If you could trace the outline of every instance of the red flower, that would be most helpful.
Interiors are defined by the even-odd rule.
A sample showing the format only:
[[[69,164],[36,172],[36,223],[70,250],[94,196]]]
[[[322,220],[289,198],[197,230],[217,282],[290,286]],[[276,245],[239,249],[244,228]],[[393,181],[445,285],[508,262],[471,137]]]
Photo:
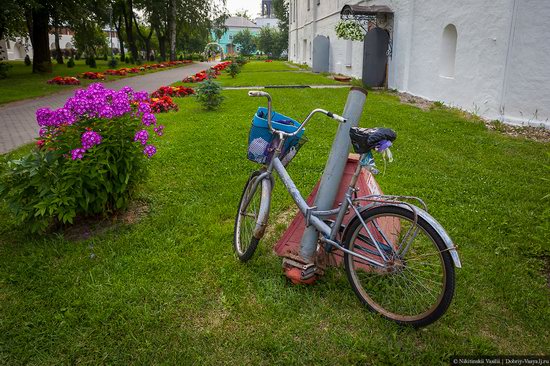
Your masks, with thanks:
[[[97,72],[85,72],[79,76],[82,78],[95,80],[98,79],[105,79],[104,74]]]
[[[65,77],[57,76],[52,79],[47,81],[48,84],[67,85],[78,85],[81,83],[80,82],[77,78],[73,77]]]
[[[152,98],[151,101],[151,110],[155,113],[160,113],[167,112],[170,110],[178,110],[178,107],[169,96],[168,97],[167,95],[160,98]]]

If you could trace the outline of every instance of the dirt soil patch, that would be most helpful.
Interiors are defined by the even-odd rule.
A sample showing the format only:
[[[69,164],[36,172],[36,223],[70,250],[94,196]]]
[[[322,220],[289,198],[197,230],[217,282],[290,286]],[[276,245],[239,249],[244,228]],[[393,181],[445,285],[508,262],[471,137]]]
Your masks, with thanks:
[[[401,103],[410,105],[415,106],[423,110],[428,110],[434,106],[434,102],[427,100],[423,98],[412,95],[408,93],[404,93],[401,92],[397,93],[397,94],[401,102]]]
[[[543,127],[517,126],[510,125],[506,124],[496,121],[491,121],[489,122],[485,121],[487,128],[491,130],[497,131],[503,134],[515,137],[522,137],[526,138],[540,142],[550,142],[550,130]]]
[[[149,213],[149,207],[147,203],[139,201],[135,202],[132,202],[126,210],[115,212],[111,217],[105,217],[101,215],[78,218],[76,218],[73,225],[64,228],[61,231],[65,239],[73,242],[82,241],[97,236],[122,225],[130,225],[138,222]]]

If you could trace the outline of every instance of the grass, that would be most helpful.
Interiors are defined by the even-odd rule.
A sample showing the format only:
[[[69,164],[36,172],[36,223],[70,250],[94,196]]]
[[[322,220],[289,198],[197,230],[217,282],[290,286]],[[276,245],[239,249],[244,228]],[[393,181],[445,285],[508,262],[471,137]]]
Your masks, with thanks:
[[[225,87],[248,86],[275,85],[327,85],[342,84],[334,80],[325,76],[305,71],[299,71],[289,66],[286,62],[280,61],[275,61],[268,63],[261,61],[250,61],[242,67],[241,72],[234,78],[224,72],[215,80]],[[177,85],[184,85],[193,87],[193,83],[177,83]]]
[[[507,137],[486,129],[482,123],[466,119],[459,112],[441,108],[425,111],[400,103],[393,94],[370,92],[360,125],[393,127],[399,134],[393,149],[395,160],[377,179],[386,193],[417,195],[427,201],[431,213],[441,222],[458,245],[464,269],[457,270],[456,297],[445,317],[423,330],[403,329],[365,310],[354,296],[342,270],[332,270],[314,287],[293,287],[281,274],[281,259],[272,254],[271,248],[284,229],[285,223],[277,223],[274,234],[260,243],[259,250],[248,264],[239,264],[232,252],[233,220],[243,184],[256,165],[246,160],[247,136],[251,118],[261,100],[246,97],[246,90],[223,91],[227,98],[219,112],[204,112],[192,98],[177,99],[181,111],[159,116],[159,121],[167,126],[156,157],[150,162],[150,176],[138,193],[139,200],[148,204],[151,212],[136,224],[113,228],[100,235],[78,242],[70,242],[61,235],[34,236],[26,234],[3,206],[0,211],[0,364],[255,364],[383,364],[446,365],[450,355],[523,354],[547,354],[550,341],[550,296],[540,254],[549,254],[550,214],[549,203],[541,199],[546,193],[541,177],[548,176],[548,144]],[[336,129],[336,122],[317,116],[306,130],[309,140],[288,169],[303,194],[308,194],[320,176]],[[347,90],[272,90],[275,110],[302,120],[312,108],[323,107],[341,114]],[[292,207],[292,201],[279,182],[275,185],[271,222]]]
[[[50,85],[45,82],[56,76],[74,76],[87,71],[102,72],[110,68],[107,61],[101,60],[96,60],[97,68],[93,69],[86,65],[85,60],[81,60],[75,60],[75,67],[71,68],[67,68],[66,61],[62,66],[52,61],[53,71],[51,74],[32,74],[32,66],[26,66],[23,61],[12,61],[8,62],[13,66],[8,73],[8,78],[4,79],[0,79],[0,105],[5,103],[42,96],[69,89],[85,86],[96,80],[81,79],[81,86],[72,86]],[[126,76],[106,76],[106,80],[114,80],[130,76],[143,75],[144,72],[136,74],[129,74]],[[135,65],[127,64],[119,62],[118,68],[125,67],[140,67]],[[148,72],[155,72],[158,70],[149,70]]]

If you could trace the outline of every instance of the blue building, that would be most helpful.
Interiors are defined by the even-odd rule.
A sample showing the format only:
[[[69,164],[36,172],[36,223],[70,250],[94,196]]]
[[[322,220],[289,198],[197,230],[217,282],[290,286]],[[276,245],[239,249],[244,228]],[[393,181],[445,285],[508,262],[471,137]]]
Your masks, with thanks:
[[[239,47],[233,43],[233,37],[239,32],[243,30],[248,29],[254,36],[260,32],[261,27],[248,19],[241,17],[232,16],[228,18],[225,22],[225,26],[227,27],[227,30],[220,39],[216,39],[215,35],[213,33],[211,37],[223,47],[224,54],[233,54],[239,52]]]

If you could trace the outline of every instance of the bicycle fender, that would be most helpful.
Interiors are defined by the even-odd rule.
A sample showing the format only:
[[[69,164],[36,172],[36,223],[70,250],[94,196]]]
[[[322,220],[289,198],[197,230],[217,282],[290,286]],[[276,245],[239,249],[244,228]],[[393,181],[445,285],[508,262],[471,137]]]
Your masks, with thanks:
[[[414,206],[417,214],[420,217],[424,220],[435,229],[437,233],[442,239],[450,254],[454,264],[458,268],[462,268],[461,262],[455,245],[453,244],[452,240],[448,234],[439,222],[434,219],[429,213],[418,207]],[[412,213],[413,211],[409,205],[400,204],[396,203],[384,203],[383,206],[394,206],[402,208],[407,210]],[[357,216],[354,216],[350,222],[346,226],[342,235],[342,238],[347,238],[348,233],[348,229],[355,220],[359,220]],[[360,213],[381,205],[376,203],[371,203],[359,209]]]
[[[268,179],[264,178],[261,182],[262,186],[262,194],[258,217],[255,228],[253,232],[253,236],[257,239],[261,239],[265,232],[267,225],[269,217],[270,205],[272,186],[272,179],[274,178]]]

